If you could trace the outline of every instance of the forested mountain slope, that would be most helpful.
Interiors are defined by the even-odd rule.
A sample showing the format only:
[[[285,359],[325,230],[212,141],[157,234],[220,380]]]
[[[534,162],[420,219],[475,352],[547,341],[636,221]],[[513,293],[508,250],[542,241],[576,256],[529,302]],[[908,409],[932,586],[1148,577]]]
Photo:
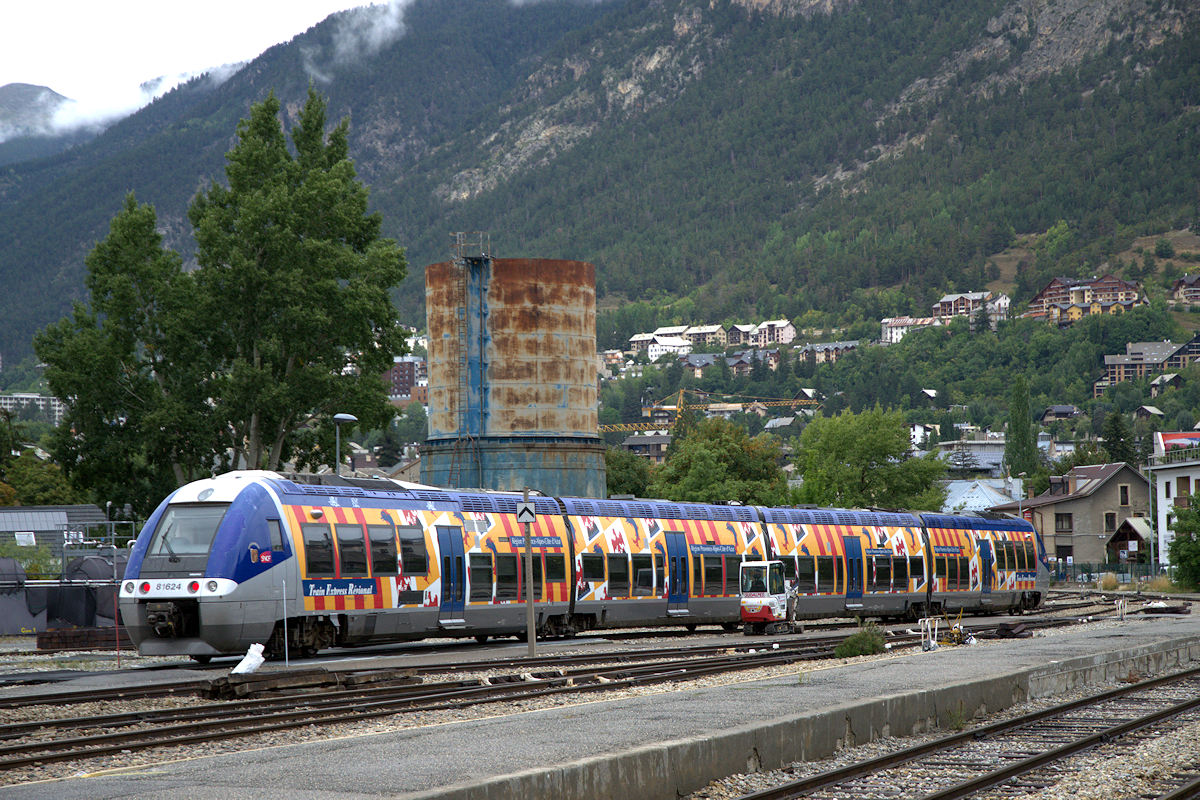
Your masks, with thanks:
[[[82,295],[82,261],[129,190],[157,206],[172,245],[189,252],[186,204],[199,188],[221,177],[222,157],[250,104],[273,89],[291,114],[310,82],[329,97],[331,116],[350,115],[352,154],[391,235],[409,248],[411,274],[396,296],[405,317],[421,325],[422,265],[445,258],[451,230],[488,230],[497,255],[578,258],[597,263],[601,306],[651,297],[697,320],[794,316],[810,308],[839,309],[862,287],[901,287],[894,311],[920,310],[939,291],[977,288],[986,278],[986,259],[1022,233],[1042,233],[1064,219],[1066,233],[1017,277],[1025,297],[1055,271],[1093,271],[1131,232],[1183,227],[1196,219],[1200,168],[1200,11],[1193,3],[1138,0],[976,0],[972,2],[865,0],[556,0],[514,4],[504,0],[417,0],[405,10],[401,36],[344,50],[351,17],[335,16],[289,43],[271,49],[220,86],[199,78],[67,154],[0,170],[0,277],[10,289],[1,300],[0,355],[27,353],[29,336]],[[627,336],[619,314],[603,319],[602,346]]]

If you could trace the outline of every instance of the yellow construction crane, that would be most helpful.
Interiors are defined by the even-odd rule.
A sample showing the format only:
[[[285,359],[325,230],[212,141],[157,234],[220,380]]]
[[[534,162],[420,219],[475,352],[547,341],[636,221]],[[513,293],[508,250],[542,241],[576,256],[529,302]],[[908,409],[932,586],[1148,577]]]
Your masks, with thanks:
[[[803,395],[791,399],[773,398],[765,398],[735,394],[721,394],[726,398],[740,398],[736,400],[726,400],[716,401],[708,399],[709,395],[695,390],[681,389],[675,393],[652,405],[643,407],[643,416],[653,417],[656,411],[660,412],[660,416],[670,416],[669,420],[599,425],[599,432],[630,432],[669,429],[676,425],[684,409],[699,410],[708,410],[715,406],[726,406],[728,411],[742,412],[754,406],[771,407],[816,407],[821,404],[814,397]],[[684,402],[685,393],[704,398],[705,402]],[[668,403],[673,399],[674,404]]]

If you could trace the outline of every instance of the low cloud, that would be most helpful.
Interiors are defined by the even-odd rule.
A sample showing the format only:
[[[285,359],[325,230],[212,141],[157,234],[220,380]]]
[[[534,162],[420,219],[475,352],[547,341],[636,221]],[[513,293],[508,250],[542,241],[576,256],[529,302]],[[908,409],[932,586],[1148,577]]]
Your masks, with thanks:
[[[404,21],[404,12],[413,0],[390,0],[390,2],[366,6],[339,13],[333,19],[332,50],[325,53],[322,48],[310,47],[303,49],[303,61],[306,72],[316,83],[328,83],[331,79],[333,69],[339,65],[356,63],[361,59],[373,56],[385,47],[404,36],[407,31]]]

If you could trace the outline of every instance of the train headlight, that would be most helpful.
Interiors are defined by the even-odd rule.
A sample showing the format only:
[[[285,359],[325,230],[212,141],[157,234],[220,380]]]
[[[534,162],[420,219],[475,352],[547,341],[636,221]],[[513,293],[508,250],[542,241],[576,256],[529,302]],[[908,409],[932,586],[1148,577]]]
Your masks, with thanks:
[[[193,594],[198,593],[200,585],[198,581],[191,581],[188,585],[188,593]]]
[[[211,593],[215,593],[218,589],[218,585],[217,581],[213,580],[209,580],[206,585],[207,590]]]
[[[128,594],[133,594],[135,590],[135,584],[132,582],[126,582],[124,586],[124,591]]]
[[[143,582],[140,587],[141,594],[147,594],[150,590],[150,586],[149,582]]]

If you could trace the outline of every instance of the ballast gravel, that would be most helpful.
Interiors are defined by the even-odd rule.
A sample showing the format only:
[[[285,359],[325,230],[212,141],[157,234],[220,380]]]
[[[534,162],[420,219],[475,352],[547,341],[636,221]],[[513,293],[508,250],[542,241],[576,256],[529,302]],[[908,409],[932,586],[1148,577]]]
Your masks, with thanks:
[[[65,763],[51,763],[0,772],[0,785],[82,776],[104,771],[331,739],[387,733],[412,728],[528,712],[547,708],[596,702],[596,694],[582,693],[547,696],[504,703],[493,703],[453,710],[406,713],[383,718],[259,734],[232,740],[130,752]],[[802,776],[860,761],[944,735],[943,731],[916,737],[888,738],[845,750],[833,758],[817,762],[797,762],[779,771],[730,776],[689,796],[688,800],[727,800]],[[902,656],[891,652],[879,655],[746,670],[673,684],[615,690],[603,698],[646,696],[692,688],[718,686],[796,675],[802,681],[804,673],[817,669]],[[143,700],[72,705],[66,712],[62,706],[30,706],[14,711],[0,710],[0,723],[155,709],[192,708],[212,703],[196,697],[172,697]],[[1156,759],[1146,777],[1177,772],[1176,765],[1200,762],[1200,730],[1193,730],[1174,745],[1164,745],[1154,751]],[[1114,765],[1112,782],[1105,785],[1101,776],[1093,773],[1087,777],[1100,782],[1096,788],[1080,785],[1058,794],[1049,790],[1029,797],[1043,800],[1060,797],[1081,800],[1137,795],[1105,792],[1129,789],[1128,762],[1119,770]],[[1108,688],[1092,686],[1073,693],[1024,704],[989,718],[971,721],[972,725],[1007,718]],[[511,674],[509,670],[454,675],[455,680]],[[1122,625],[1115,620],[1088,623],[1089,630]],[[1039,632],[1037,636],[1053,636],[1076,627]],[[17,668],[31,671],[32,663]],[[988,646],[985,640],[974,646]],[[1140,746],[1151,747],[1153,740]]]

